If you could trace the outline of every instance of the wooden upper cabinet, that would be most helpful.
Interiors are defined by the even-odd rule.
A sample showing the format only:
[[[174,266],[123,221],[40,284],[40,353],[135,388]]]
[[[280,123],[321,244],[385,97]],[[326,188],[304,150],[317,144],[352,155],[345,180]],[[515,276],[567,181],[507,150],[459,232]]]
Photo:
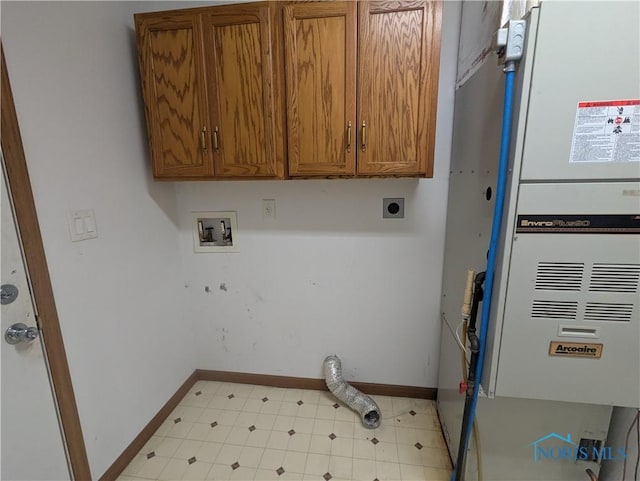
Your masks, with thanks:
[[[357,173],[365,175],[423,175],[432,177],[439,63],[441,12],[441,2],[405,1],[359,1],[358,102],[358,130],[360,137],[358,154]]]
[[[237,177],[283,176],[282,168],[276,161],[274,107],[270,9],[267,3],[216,7],[203,16],[205,32],[204,41],[207,58],[207,74],[209,81],[209,97],[212,122],[211,135],[216,176]]]
[[[283,8],[288,156],[289,176],[432,176],[440,44],[441,5],[439,1],[409,1],[309,2],[294,3]],[[357,117],[353,114],[357,102]]]
[[[262,2],[233,4],[135,15],[143,93],[154,176],[158,179],[321,177],[344,176],[432,176],[440,45],[441,1],[386,1]]]
[[[356,96],[356,45],[357,23],[355,2],[327,2],[323,3],[303,3],[285,6],[283,14],[284,23],[286,98],[289,172],[290,176],[337,175],[355,175],[356,127],[355,106]]]
[[[259,2],[140,14],[135,16],[142,84],[154,176],[159,179],[240,178],[285,178],[282,92],[281,37],[274,21],[277,10],[274,2]],[[278,58],[273,59],[275,49]]]
[[[135,22],[138,41],[142,88],[154,174],[156,178],[200,177],[214,174],[211,151],[205,148],[203,133],[208,125],[208,117],[205,86],[201,32],[198,16],[190,13],[172,12],[153,16],[135,15]]]

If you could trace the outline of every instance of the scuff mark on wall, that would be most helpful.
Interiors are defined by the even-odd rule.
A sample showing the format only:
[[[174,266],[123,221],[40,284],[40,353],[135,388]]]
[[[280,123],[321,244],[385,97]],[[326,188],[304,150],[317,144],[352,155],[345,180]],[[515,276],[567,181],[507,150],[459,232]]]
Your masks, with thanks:
[[[229,349],[226,343],[226,339],[227,335],[229,332],[227,328],[216,328],[217,333],[218,332],[222,334],[218,336],[217,341],[222,345],[223,349],[225,352],[229,352]]]
[[[226,283],[221,283],[219,287],[219,288],[221,291],[225,291],[226,292],[227,290]]]
[[[249,286],[249,291],[253,298],[255,303],[264,303],[266,302],[264,298],[259,292],[254,289],[250,287]]]
[[[206,286],[205,285],[204,290],[206,293],[210,293],[211,291],[209,287],[210,286]]]

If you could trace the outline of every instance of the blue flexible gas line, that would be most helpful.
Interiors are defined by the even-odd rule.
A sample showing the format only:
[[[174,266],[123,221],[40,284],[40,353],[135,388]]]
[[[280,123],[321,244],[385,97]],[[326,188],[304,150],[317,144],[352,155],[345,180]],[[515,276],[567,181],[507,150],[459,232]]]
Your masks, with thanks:
[[[513,61],[505,67],[505,86],[502,125],[496,193],[492,226],[487,265],[479,335],[479,350],[475,376],[475,380],[468,422],[466,432],[460,433],[465,436],[465,452],[468,447],[474,421],[480,386],[482,378],[490,311],[496,259],[498,246],[502,223],[508,166],[513,108],[513,98],[515,74],[515,66]],[[456,470],[460,467],[456,466],[452,474],[451,480],[455,479]]]

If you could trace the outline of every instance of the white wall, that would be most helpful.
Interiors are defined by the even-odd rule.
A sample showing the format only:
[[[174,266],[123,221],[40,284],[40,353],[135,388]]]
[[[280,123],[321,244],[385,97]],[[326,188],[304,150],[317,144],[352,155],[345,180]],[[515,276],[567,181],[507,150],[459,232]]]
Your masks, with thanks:
[[[152,183],[148,163],[143,113],[140,102],[132,13],[153,8],[148,3],[32,2],[2,2],[2,37],[49,267],[93,478],[99,477],[195,368],[190,320],[182,314],[183,283],[180,277],[174,184]],[[99,238],[72,244],[67,223],[67,211],[77,209],[95,209]]]
[[[347,376],[362,381],[436,387],[441,278],[459,16],[459,4],[445,2],[435,173],[433,180],[346,180],[179,183],[151,182],[135,54],[132,13],[188,6],[175,2],[1,2],[2,35],[37,208],[93,477],[97,479],[196,367],[295,376],[320,377],[323,356],[335,352],[343,357]],[[193,254],[189,220],[191,210],[237,210],[241,253],[233,254]],[[65,215],[75,209],[95,209],[99,239],[71,243]],[[405,220],[381,220],[383,196],[406,197]],[[271,223],[261,220],[261,199],[276,198],[277,220]]]
[[[196,322],[198,364],[200,368],[318,378],[322,376],[322,360],[333,352],[342,357],[347,378],[367,382],[436,387],[440,324],[439,315],[455,76],[460,9],[458,2],[445,2],[434,179],[246,181],[242,182],[178,183],[177,190],[181,251],[188,296],[189,314]],[[190,211],[237,210],[239,253],[194,254],[190,218]],[[382,197],[405,197],[405,220],[382,219]],[[276,199],[276,221],[262,220],[261,199]]]

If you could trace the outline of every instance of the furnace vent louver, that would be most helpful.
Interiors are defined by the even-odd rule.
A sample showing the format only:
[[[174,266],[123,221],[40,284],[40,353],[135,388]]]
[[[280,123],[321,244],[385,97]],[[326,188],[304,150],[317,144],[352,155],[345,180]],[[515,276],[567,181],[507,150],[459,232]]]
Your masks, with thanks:
[[[596,292],[637,293],[640,282],[640,265],[628,264],[594,264],[590,282],[589,291]]]
[[[588,302],[586,305],[584,319],[592,321],[605,321],[630,322],[633,314],[633,304],[610,303]]]
[[[564,301],[542,300],[534,300],[533,303],[531,317],[536,318],[571,319],[569,320],[576,319],[578,303],[574,301]]]
[[[581,289],[584,270],[584,263],[578,263],[542,262],[539,262],[537,271],[535,287],[536,290],[574,291],[580,291]]]

